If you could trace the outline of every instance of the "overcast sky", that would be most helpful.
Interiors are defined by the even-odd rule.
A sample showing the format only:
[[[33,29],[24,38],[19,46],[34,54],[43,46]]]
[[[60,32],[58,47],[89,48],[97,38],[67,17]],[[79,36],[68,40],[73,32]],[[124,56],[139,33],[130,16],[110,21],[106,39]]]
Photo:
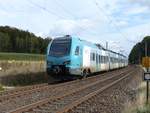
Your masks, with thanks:
[[[150,35],[150,0],[0,0],[0,25],[7,25],[15,27],[32,32],[39,36],[45,37],[48,36],[52,37],[59,36],[67,34],[76,35],[83,39],[97,43],[101,43],[104,47],[107,40],[109,44],[109,49],[117,51],[125,51],[125,54],[128,54],[135,43],[142,40],[145,35]]]

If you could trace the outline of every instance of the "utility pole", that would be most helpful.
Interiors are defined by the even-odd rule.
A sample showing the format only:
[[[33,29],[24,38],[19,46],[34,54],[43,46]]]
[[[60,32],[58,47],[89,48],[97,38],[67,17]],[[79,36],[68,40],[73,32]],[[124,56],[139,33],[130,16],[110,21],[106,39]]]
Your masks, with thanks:
[[[139,45],[139,66],[141,63],[141,55],[142,57],[141,52],[141,42]]]
[[[108,42],[106,40],[106,48],[108,51]]]
[[[146,87],[147,91],[145,92],[147,92],[146,97],[146,104],[148,104],[149,96],[149,81],[145,82],[147,83],[147,89]],[[147,57],[147,44],[145,40],[145,57]],[[148,68],[146,66],[146,72],[148,72]]]

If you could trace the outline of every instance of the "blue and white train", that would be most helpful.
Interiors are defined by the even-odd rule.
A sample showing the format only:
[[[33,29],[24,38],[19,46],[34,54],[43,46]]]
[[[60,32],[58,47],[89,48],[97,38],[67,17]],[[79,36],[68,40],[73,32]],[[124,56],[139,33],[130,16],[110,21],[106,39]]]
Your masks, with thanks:
[[[85,77],[90,74],[103,71],[107,71],[110,70],[124,67],[128,65],[128,61],[126,57],[123,55],[119,53],[114,52],[109,50],[107,50],[95,44],[82,40],[77,37],[66,35],[66,36],[53,39],[49,44],[48,46],[47,53],[47,59],[46,57],[47,63],[47,67],[46,65],[48,75],[54,77],[52,78],[61,79],[81,77]]]

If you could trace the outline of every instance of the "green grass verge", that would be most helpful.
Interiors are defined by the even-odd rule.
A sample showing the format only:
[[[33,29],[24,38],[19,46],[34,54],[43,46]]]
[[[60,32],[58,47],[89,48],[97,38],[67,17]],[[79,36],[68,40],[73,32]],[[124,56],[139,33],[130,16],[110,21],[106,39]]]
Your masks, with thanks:
[[[45,55],[38,54],[34,54],[20,53],[4,53],[0,52],[0,60],[19,60],[32,61],[36,61],[45,60]]]
[[[3,91],[4,89],[2,85],[0,83],[0,91]]]
[[[136,109],[136,113],[150,113],[150,103],[149,105],[145,105],[141,108],[138,108]]]
[[[145,82],[141,82],[139,86],[138,87],[137,91],[136,100],[135,100],[131,102],[126,103],[124,111],[121,113],[150,113],[150,105],[146,105],[145,103],[146,99],[145,95],[146,96],[145,92],[146,94],[146,86]]]

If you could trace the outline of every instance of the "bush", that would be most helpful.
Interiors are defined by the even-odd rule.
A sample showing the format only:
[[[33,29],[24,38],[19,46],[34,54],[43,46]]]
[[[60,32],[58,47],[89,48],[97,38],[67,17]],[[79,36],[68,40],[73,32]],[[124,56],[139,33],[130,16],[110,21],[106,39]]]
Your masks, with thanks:
[[[0,83],[0,91],[3,91],[4,89],[2,85]]]
[[[135,111],[137,111],[137,113],[150,113],[150,105],[146,105],[144,106],[142,107],[144,108],[139,108]]]

